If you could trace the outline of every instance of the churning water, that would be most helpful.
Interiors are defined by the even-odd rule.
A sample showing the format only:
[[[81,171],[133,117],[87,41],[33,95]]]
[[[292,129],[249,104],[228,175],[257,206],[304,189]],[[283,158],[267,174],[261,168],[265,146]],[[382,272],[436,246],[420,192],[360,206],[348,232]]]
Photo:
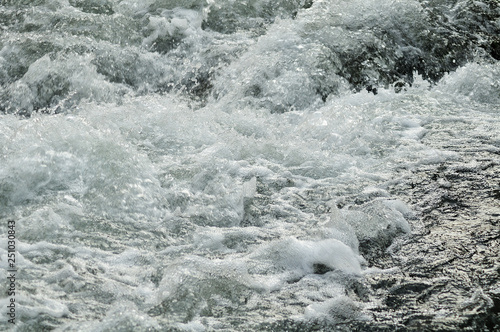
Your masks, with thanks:
[[[236,331],[265,329],[286,321],[312,327],[320,321],[371,320],[363,309],[374,305],[363,292],[363,274],[374,272],[367,260],[373,248],[386,248],[395,237],[411,232],[412,209],[386,189],[421,164],[437,164],[457,157],[454,152],[427,147],[420,140],[432,130],[455,136],[481,136],[498,143],[500,92],[500,10],[497,1],[339,0],[6,0],[0,8],[0,168],[1,268],[7,271],[7,220],[16,220],[17,252],[16,328],[21,331],[52,329],[63,331],[219,330]],[[455,122],[478,123],[474,132],[457,131]],[[0,298],[2,323],[8,329],[6,307],[10,298]]]

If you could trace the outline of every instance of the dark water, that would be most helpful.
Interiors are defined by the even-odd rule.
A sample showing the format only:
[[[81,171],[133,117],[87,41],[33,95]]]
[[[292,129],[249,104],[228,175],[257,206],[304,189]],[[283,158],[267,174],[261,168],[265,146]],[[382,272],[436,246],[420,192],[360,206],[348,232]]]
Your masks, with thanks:
[[[219,330],[232,331],[259,330],[285,322],[311,330],[325,322],[331,326],[347,321],[374,319],[365,310],[377,304],[359,291],[365,275],[375,272],[367,260],[391,244],[395,237],[411,235],[412,209],[387,190],[417,166],[437,164],[457,158],[455,151],[425,145],[421,138],[442,132],[455,137],[481,136],[498,143],[498,113],[500,101],[500,9],[497,1],[366,1],[255,0],[241,1],[159,0],[44,0],[36,1],[3,1],[0,11],[0,169],[1,267],[7,271],[7,220],[16,220],[17,258],[16,326],[7,323],[6,309],[0,324],[21,331],[52,329],[64,331]],[[466,122],[475,129],[465,132],[454,124]],[[1,297],[0,303],[5,309],[10,297]]]

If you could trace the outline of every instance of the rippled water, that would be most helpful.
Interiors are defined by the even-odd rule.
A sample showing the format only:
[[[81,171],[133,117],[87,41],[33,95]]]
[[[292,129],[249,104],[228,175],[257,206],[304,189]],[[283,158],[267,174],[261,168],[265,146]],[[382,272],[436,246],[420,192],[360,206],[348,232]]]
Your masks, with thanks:
[[[421,164],[437,164],[457,157],[452,151],[430,149],[420,141],[431,130],[442,130],[454,135],[482,135],[498,141],[497,123],[500,100],[500,9],[496,1],[300,0],[40,0],[36,1],[4,1],[0,11],[0,169],[1,267],[7,271],[7,220],[17,221],[17,329],[21,331],[51,329],[64,331],[219,330],[236,331],[265,329],[285,321],[312,327],[321,321],[371,320],[363,309],[375,305],[363,291],[363,275],[374,271],[367,260],[397,237],[411,232],[412,209],[386,189]],[[482,119],[476,132],[459,132],[453,122],[473,122]],[[1,323],[10,329],[4,309]],[[0,298],[3,308],[10,298]]]

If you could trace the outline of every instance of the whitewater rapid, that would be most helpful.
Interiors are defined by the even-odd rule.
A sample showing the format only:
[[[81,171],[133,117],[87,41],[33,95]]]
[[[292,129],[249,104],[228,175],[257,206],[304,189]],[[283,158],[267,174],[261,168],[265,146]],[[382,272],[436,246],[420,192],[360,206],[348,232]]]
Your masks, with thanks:
[[[0,246],[1,268],[7,271],[7,220],[16,220],[17,276],[17,329],[74,331],[143,330],[261,330],[283,321],[304,323],[312,329],[320,321],[370,320],[364,309],[374,307],[362,277],[377,270],[367,262],[379,248],[386,249],[396,237],[411,235],[412,209],[387,189],[420,165],[435,165],[458,158],[456,152],[428,147],[421,138],[443,130],[452,135],[483,135],[498,145],[498,107],[500,103],[500,68],[487,37],[499,30],[498,8],[481,9],[496,20],[483,17],[481,46],[475,30],[459,21],[469,8],[466,2],[449,1],[431,9],[419,1],[189,1],[50,0],[6,5],[1,9],[0,72],[0,214],[2,220]],[[455,37],[469,42],[455,45],[448,35],[463,25],[471,35]],[[475,132],[459,132],[454,122],[478,123]],[[428,26],[431,19],[445,12],[451,23]],[[450,43],[445,53],[428,45],[445,40]],[[0,324],[11,329],[3,309]],[[1,297],[0,306],[5,308],[10,298]],[[444,26],[454,27],[441,35]]]

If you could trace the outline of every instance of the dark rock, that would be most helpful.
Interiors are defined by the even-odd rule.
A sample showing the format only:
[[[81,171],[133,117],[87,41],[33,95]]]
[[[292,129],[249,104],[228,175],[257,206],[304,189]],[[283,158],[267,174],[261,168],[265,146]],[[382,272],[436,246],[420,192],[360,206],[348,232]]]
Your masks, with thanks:
[[[313,268],[314,274],[324,274],[333,270],[329,267],[325,265],[320,263],[315,263],[317,264],[313,264]]]

